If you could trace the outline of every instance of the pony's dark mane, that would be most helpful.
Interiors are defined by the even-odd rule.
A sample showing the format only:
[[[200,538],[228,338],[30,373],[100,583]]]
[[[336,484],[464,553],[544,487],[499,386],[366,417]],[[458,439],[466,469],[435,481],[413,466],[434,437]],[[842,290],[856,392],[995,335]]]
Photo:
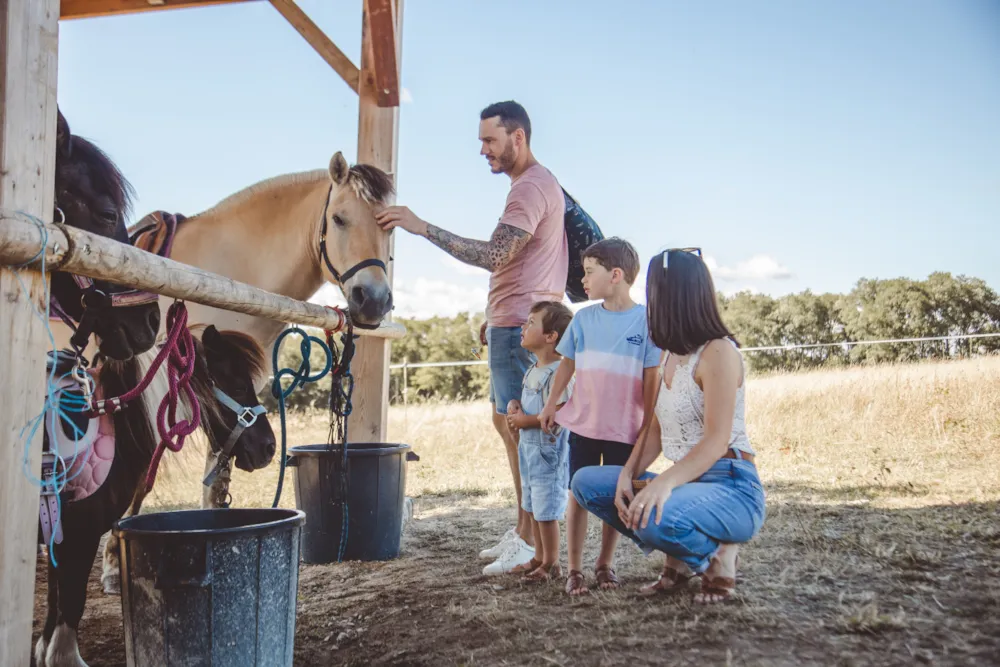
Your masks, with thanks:
[[[138,399],[132,409],[126,409],[114,414],[115,437],[117,441],[128,441],[136,444],[137,448],[125,447],[116,448],[116,454],[133,474],[142,475],[157,444],[157,439],[145,410]],[[140,379],[138,360],[134,359],[126,361],[105,360],[98,374],[98,381],[105,397],[119,396],[130,390],[138,384]]]
[[[94,189],[98,191],[107,192],[122,216],[123,221],[128,219],[131,214],[135,192],[131,184],[117,166],[103,150],[88,140],[76,135],[72,135],[71,161],[75,163],[81,163],[87,167],[87,175],[94,183]]]
[[[370,204],[377,205],[382,205],[386,204],[395,191],[392,177],[384,171],[372,165],[366,164],[356,164],[349,168],[348,182],[358,197]]]
[[[225,330],[219,332],[225,342],[235,348],[237,352],[245,362],[252,379],[256,380],[263,376],[267,368],[266,354],[262,347],[251,337],[241,332],[230,330]]]

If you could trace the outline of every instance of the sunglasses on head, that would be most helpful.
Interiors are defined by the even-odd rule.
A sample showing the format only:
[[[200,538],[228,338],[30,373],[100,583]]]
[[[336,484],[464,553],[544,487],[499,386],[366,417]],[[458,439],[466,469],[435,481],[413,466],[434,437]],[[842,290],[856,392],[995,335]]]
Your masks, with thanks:
[[[694,254],[701,258],[702,256],[702,249],[697,247],[688,247],[684,248],[673,248],[663,251],[663,266],[666,270],[669,266],[669,257],[671,252],[684,252]]]

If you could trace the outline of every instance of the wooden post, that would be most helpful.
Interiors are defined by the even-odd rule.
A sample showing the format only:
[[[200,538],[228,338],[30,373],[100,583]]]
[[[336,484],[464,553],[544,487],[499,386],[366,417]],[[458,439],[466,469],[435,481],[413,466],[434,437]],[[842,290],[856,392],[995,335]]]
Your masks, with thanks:
[[[357,161],[374,165],[393,175],[396,180],[399,106],[379,108],[375,66],[374,44],[369,17],[369,0],[364,0],[362,27],[362,47],[359,89],[359,131]],[[353,401],[354,409],[351,419],[351,441],[384,442],[387,434],[390,343],[384,340],[360,339],[357,346],[353,372],[357,380]],[[398,70],[401,56],[403,0],[394,0],[394,40],[396,51],[395,63]],[[393,263],[387,262],[390,285],[392,285]],[[394,242],[390,236],[388,251],[389,256],[393,254]]]
[[[405,358],[403,365],[403,390],[404,408],[408,406],[408,369],[409,365],[408,358]]]
[[[25,269],[21,276],[31,295],[24,295],[14,271],[0,266],[0,460],[0,665],[29,665],[34,603],[34,587],[37,552],[39,489],[25,476],[25,466],[36,478],[40,473],[42,436],[40,430],[28,445],[28,465],[24,466],[25,444],[20,434],[22,427],[42,410],[44,398],[46,336],[41,322],[34,315],[33,306],[43,307],[43,274]],[[55,148],[58,26],[60,0],[0,0],[0,207],[18,209],[46,220],[52,220],[54,201]]]

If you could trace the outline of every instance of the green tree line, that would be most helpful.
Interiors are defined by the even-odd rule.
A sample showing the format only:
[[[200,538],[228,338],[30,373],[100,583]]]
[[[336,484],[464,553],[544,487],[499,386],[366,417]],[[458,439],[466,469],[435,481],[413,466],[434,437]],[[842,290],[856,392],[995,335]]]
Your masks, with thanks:
[[[890,339],[940,337],[973,334],[1000,333],[1000,297],[982,279],[938,272],[923,280],[862,278],[848,294],[815,294],[809,291],[777,297],[745,292],[730,296],[718,295],[723,317],[743,347],[764,347]],[[900,362],[961,357],[1000,351],[1000,337],[968,340],[889,344],[746,352],[745,359],[754,372],[789,371],[820,366]],[[391,358],[392,364],[439,362],[474,361],[478,352],[485,358],[486,349],[480,349],[479,331],[484,315],[463,315],[415,320],[396,319],[408,329],[406,338],[392,343]],[[407,369],[408,401],[482,399],[488,397],[488,371],[483,365]],[[295,391],[288,404],[297,407],[325,405],[329,382],[325,381]],[[394,403],[403,401],[403,369],[394,369],[390,377],[390,398]],[[297,367],[301,358],[296,338],[283,345],[281,363]],[[317,349],[314,364],[323,362]]]

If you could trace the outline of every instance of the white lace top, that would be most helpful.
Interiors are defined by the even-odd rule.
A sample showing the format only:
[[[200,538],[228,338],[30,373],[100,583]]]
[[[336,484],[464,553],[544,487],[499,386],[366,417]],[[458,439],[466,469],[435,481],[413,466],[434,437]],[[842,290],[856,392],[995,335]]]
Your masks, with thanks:
[[[661,445],[664,456],[671,461],[679,461],[697,444],[704,434],[704,421],[705,411],[704,396],[694,377],[700,357],[704,349],[704,344],[685,361],[677,366],[669,389],[663,378],[655,407],[655,413],[661,427]],[[754,454],[746,433],[745,414],[745,377],[737,391],[732,430],[728,447],[750,454]],[[662,374],[667,360],[660,368]]]

